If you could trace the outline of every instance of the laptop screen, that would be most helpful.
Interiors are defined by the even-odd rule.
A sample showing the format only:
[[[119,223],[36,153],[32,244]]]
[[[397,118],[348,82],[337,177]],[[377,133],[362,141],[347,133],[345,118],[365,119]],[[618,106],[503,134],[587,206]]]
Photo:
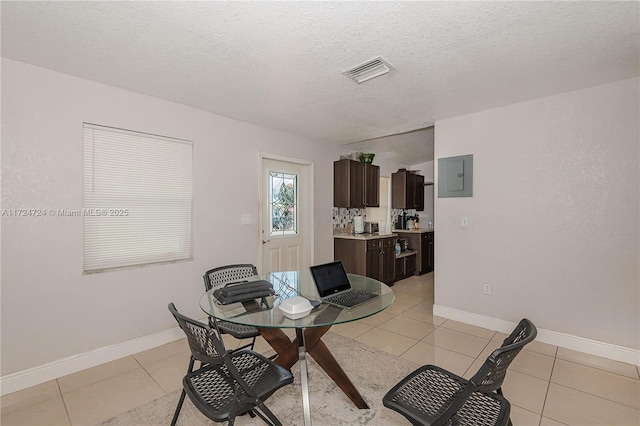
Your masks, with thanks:
[[[331,295],[341,291],[348,290],[351,288],[348,278],[341,261],[336,261],[319,265],[311,266],[310,269],[320,297],[323,297]]]

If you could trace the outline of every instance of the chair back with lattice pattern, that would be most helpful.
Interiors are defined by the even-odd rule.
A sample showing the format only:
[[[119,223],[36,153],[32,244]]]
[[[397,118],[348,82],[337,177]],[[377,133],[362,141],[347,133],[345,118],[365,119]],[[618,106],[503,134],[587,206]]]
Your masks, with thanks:
[[[485,392],[492,392],[500,389],[505,378],[509,365],[526,344],[534,340],[537,334],[537,330],[534,324],[529,320],[524,318],[520,322],[510,335],[505,339],[501,347],[495,350],[487,359],[483,365],[470,381],[479,387],[478,389]]]
[[[179,313],[173,303],[169,303],[168,308],[185,334],[192,354],[193,358],[205,364],[212,364],[224,362],[222,358],[226,353],[226,350],[222,341],[214,330],[209,326],[189,318]]]
[[[225,284],[232,282],[236,282],[257,275],[257,268],[251,264],[236,264],[234,265],[228,265],[212,269],[206,272],[203,276],[206,290],[210,290],[213,288],[221,287]]]

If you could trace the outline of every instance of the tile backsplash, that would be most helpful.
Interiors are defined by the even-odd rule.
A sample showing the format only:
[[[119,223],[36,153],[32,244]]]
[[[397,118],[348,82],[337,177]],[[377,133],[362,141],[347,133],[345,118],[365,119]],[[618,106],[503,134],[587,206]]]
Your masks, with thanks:
[[[352,223],[354,217],[359,215],[363,216],[365,221],[367,221],[366,214],[366,209],[348,208],[342,208],[332,207],[333,227],[334,231],[342,231],[348,223]],[[391,219],[393,225],[404,210],[400,209],[391,209]],[[414,216],[417,212],[413,209],[407,209],[406,211],[408,216]]]
[[[333,221],[333,225],[334,231],[343,230],[347,223],[352,223],[354,217],[359,215],[363,216],[366,222],[366,213],[365,209],[350,208],[341,208],[333,207],[332,210]]]

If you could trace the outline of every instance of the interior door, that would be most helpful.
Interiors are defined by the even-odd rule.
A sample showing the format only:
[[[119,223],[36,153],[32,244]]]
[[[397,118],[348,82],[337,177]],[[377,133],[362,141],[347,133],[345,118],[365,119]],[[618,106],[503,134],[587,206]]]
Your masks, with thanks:
[[[260,273],[305,269],[310,266],[312,219],[310,204],[312,197],[310,181],[310,164],[300,163],[290,160],[285,160],[262,157],[262,196],[261,207],[262,213],[261,228],[262,244]]]

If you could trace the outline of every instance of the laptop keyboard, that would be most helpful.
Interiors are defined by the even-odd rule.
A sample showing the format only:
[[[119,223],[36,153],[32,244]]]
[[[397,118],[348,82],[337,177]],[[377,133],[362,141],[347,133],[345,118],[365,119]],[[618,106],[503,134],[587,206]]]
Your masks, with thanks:
[[[330,296],[327,296],[324,300],[335,304],[342,305],[348,304],[348,302],[354,299],[358,299],[363,297],[367,295],[367,293],[359,290],[353,289],[346,292]]]

